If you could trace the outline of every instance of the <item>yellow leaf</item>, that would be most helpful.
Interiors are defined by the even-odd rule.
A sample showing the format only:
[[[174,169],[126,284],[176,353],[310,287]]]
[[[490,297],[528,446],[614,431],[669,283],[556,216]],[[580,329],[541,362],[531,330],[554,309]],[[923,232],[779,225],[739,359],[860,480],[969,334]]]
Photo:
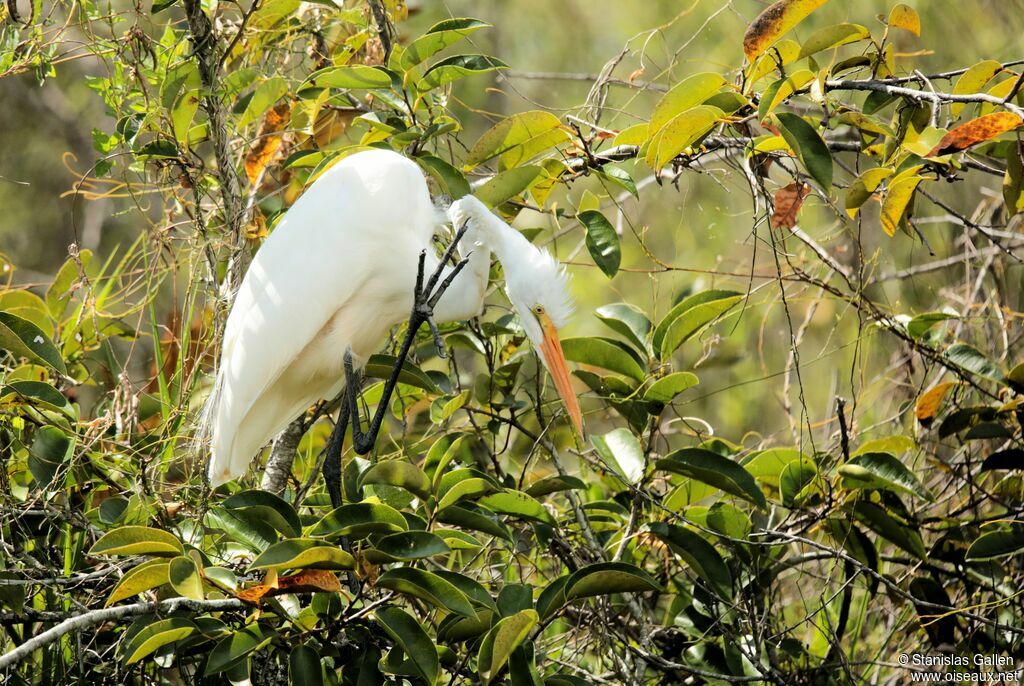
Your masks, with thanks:
[[[893,7],[889,15],[888,22],[889,26],[903,29],[919,37],[921,33],[921,29],[920,18],[916,10],[905,4],[901,3]]]
[[[627,145],[631,145],[638,146],[648,139],[649,131],[649,124],[645,123],[640,123],[628,127],[620,131],[612,141],[612,146]]]
[[[774,71],[780,66],[784,67],[798,59],[802,49],[799,43],[790,39],[784,39],[777,42],[772,51],[759,57],[750,67],[747,76],[747,83],[743,93],[748,93],[755,83]]]
[[[919,422],[926,425],[930,423],[936,416],[946,395],[951,388],[956,385],[956,382],[944,382],[938,384],[919,396],[916,402],[915,409],[915,416]]]
[[[259,130],[257,138],[246,157],[244,166],[249,183],[254,185],[259,181],[260,177],[267,166],[279,151],[283,142],[283,137],[281,133],[285,128],[290,117],[291,109],[291,104],[286,101],[278,104],[268,111]]]
[[[768,7],[757,17],[744,34],[743,47],[747,59],[751,62],[765,51],[778,39],[802,21],[815,10],[824,5],[827,0],[779,0]]]
[[[889,187],[882,205],[881,220],[883,230],[890,237],[894,235],[916,189],[922,178],[915,175],[904,176],[900,175]]]
[[[707,133],[724,114],[720,109],[703,105],[681,113],[668,122],[650,142],[645,161],[654,169],[659,169]]]
[[[984,86],[1002,70],[1002,66],[998,61],[990,59],[979,62],[972,66],[959,77],[953,88],[952,93],[960,95],[979,92]],[[967,103],[952,103],[950,113],[957,118]]]
[[[665,93],[653,109],[649,126],[649,136],[653,137],[671,120],[678,115],[699,105],[716,93],[726,84],[726,80],[719,74],[713,73],[698,73],[685,79]]]

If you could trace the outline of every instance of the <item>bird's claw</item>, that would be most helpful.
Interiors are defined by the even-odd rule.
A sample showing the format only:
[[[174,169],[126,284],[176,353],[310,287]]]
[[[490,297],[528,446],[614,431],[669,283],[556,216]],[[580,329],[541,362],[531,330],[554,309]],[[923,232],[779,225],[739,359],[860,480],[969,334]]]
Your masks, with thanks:
[[[468,219],[463,221],[453,240],[444,253],[437,267],[424,284],[426,251],[420,252],[414,299],[412,323],[417,329],[420,323],[426,322],[429,326],[438,355],[442,358],[447,358],[445,346],[439,330],[433,316],[433,309],[458,274],[468,262],[468,257],[460,260],[442,281],[441,277],[459,242],[468,229]]]

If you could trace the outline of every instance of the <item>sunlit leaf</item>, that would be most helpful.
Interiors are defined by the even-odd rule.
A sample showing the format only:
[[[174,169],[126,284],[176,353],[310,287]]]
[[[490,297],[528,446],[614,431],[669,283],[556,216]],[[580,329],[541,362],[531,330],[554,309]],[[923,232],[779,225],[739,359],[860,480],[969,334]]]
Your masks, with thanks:
[[[477,662],[480,681],[483,686],[490,684],[506,664],[514,649],[522,643],[539,620],[537,612],[532,609],[526,609],[501,620],[486,634],[480,645]]]
[[[772,45],[778,39],[802,21],[815,10],[824,4],[828,0],[779,0],[763,10],[747,29],[743,39],[743,47],[746,58],[751,62]]]
[[[954,128],[945,135],[939,142],[926,156],[934,157],[958,152],[1018,128],[1024,123],[1024,119],[1011,112],[996,112],[979,117]]]
[[[109,532],[100,537],[89,551],[89,555],[139,555],[146,554],[160,556],[177,556],[182,554],[183,548],[177,537],[165,531],[145,526],[123,526]]]
[[[676,451],[656,462],[655,467],[660,470],[679,474],[698,480],[749,501],[764,509],[767,505],[764,495],[751,474],[739,464],[719,454],[701,448],[689,448]]]

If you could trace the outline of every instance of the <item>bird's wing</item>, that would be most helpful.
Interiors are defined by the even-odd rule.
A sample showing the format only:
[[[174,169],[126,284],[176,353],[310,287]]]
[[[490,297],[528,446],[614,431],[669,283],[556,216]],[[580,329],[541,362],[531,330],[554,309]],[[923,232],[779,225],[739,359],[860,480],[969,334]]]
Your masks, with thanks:
[[[378,301],[389,292],[389,282],[411,292],[412,274],[390,274],[398,268],[415,270],[415,263],[401,257],[428,245],[436,215],[422,173],[414,163],[395,153],[372,151],[349,156],[318,179],[285,215],[254,258],[242,282],[227,321],[219,369],[216,407],[211,409],[212,457],[210,465],[211,483],[222,483],[243,473],[254,454],[239,454],[235,446],[264,445],[276,427],[295,417],[275,417],[275,421],[251,427],[245,420],[248,412],[267,389],[281,387],[275,383],[318,337],[334,315],[352,300],[367,296]],[[334,332],[335,340],[345,341],[346,332]],[[344,348],[336,351],[339,372]],[[293,407],[292,398],[274,404]],[[395,322],[381,321],[383,333]],[[382,321],[389,313],[380,312]]]

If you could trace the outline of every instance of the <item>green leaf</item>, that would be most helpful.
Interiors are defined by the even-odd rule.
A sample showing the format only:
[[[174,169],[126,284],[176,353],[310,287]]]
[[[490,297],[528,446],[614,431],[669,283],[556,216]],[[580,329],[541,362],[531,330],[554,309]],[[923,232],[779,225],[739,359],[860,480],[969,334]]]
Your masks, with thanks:
[[[1004,528],[984,533],[971,544],[966,553],[966,560],[990,560],[1018,553],[1024,549],[1024,524],[1014,522],[1010,524],[1008,528]]]
[[[277,495],[266,491],[258,490],[246,490],[233,495],[223,501],[222,506],[229,509],[235,509],[254,514],[285,536],[292,537],[297,537],[301,535],[302,526],[298,515],[290,504]]]
[[[533,184],[541,174],[543,170],[538,166],[524,166],[500,172],[474,191],[475,197],[488,207],[495,207],[520,194]]]
[[[629,483],[635,485],[644,478],[645,459],[639,442],[632,432],[625,428],[619,428],[601,436],[593,436],[591,440],[599,455],[615,474]]]
[[[231,510],[221,507],[212,507],[208,513],[208,526],[224,531],[231,539],[244,545],[254,551],[264,551],[278,539],[276,531],[256,513],[243,510]]]
[[[250,569],[317,569],[340,570],[355,569],[355,560],[351,555],[337,546],[329,545],[318,539],[298,538],[281,541],[271,546],[251,563]]]
[[[555,525],[555,521],[549,512],[537,500],[523,492],[514,490],[507,490],[492,494],[479,499],[479,505],[497,513],[538,521],[551,525]]]
[[[643,395],[644,401],[662,404],[668,404],[681,393],[699,383],[698,377],[690,372],[674,372],[658,379],[645,390]]]
[[[662,590],[659,584],[645,571],[633,565],[620,562],[607,562],[588,565],[570,575],[565,585],[565,597],[567,601],[582,598],[606,595],[617,593],[657,591]]]
[[[253,624],[226,637],[216,644],[209,654],[203,676],[209,676],[220,673],[231,668],[251,653],[265,646],[274,638],[275,634],[272,630],[264,629],[260,624]]]
[[[198,626],[192,621],[182,617],[174,617],[162,620],[158,620],[150,624],[133,636],[122,654],[125,658],[125,663],[129,665],[133,664],[148,656],[160,648],[188,637],[198,632]]]
[[[400,383],[422,389],[430,393],[439,393],[440,390],[427,374],[417,366],[406,360],[397,378]],[[370,356],[363,370],[363,374],[368,378],[389,379],[398,357],[383,354],[375,354]]]
[[[887,512],[883,507],[860,499],[854,504],[852,511],[855,517],[876,533],[921,560],[926,559],[926,551],[920,535],[915,529],[899,521]]]
[[[732,575],[726,563],[711,543],[701,536],[685,527],[672,525],[661,522],[652,522],[647,525],[651,532],[666,543],[676,554],[682,558],[691,569],[713,589],[724,598],[731,599],[733,595],[733,582]]]
[[[724,87],[727,83],[724,77],[716,73],[705,72],[691,75],[673,87],[663,95],[653,109],[648,129],[648,137],[653,138],[666,124],[679,115],[701,104]]]
[[[505,666],[515,648],[523,642],[539,621],[538,613],[532,609],[525,609],[501,620],[483,637],[478,654],[477,667],[480,680],[483,686],[490,684]]]
[[[203,584],[199,569],[195,561],[189,556],[183,555],[173,558],[168,565],[168,576],[171,587],[182,597],[198,600],[204,600]]]
[[[440,523],[458,526],[462,528],[480,532],[508,540],[512,540],[511,535],[502,523],[492,517],[477,510],[469,508],[463,505],[455,505],[440,510],[437,514],[437,519]]]
[[[913,317],[907,324],[907,331],[910,336],[915,339],[920,339],[932,328],[938,323],[944,321],[958,318],[958,314],[945,312],[928,312]]]
[[[402,488],[425,500],[431,495],[431,483],[429,478],[423,470],[416,466],[403,460],[384,460],[373,465],[362,474],[359,481],[360,487],[369,484],[383,484]]]
[[[831,190],[833,174],[833,160],[825,142],[814,128],[801,117],[791,113],[778,113],[776,116],[780,122],[782,134],[809,173],[819,184],[826,193]]]
[[[88,552],[89,556],[104,555],[134,555],[177,556],[183,554],[183,548],[177,537],[165,531],[145,526],[124,526],[113,530],[101,536]]]
[[[870,32],[865,26],[849,23],[842,23],[821,28],[813,33],[802,45],[798,60],[828,49],[870,38]]]
[[[0,349],[5,349],[17,357],[24,357],[32,362],[46,365],[56,370],[62,374],[66,374],[66,368],[63,360],[58,350],[41,329],[30,321],[6,311],[0,311]]]
[[[644,369],[634,354],[620,342],[610,339],[595,337],[566,338],[561,342],[564,356],[568,360],[598,367],[623,374],[639,381],[643,381],[647,375]]]
[[[299,644],[292,649],[289,658],[289,686],[323,686],[323,670],[320,656],[316,649],[307,644]]]
[[[13,395],[20,401],[29,403],[38,409],[59,412],[72,419],[76,419],[76,413],[74,408],[65,396],[50,384],[40,381],[23,380],[25,381],[14,381],[0,388],[0,398]]]
[[[395,83],[395,76],[386,69],[376,66],[352,65],[350,66],[329,67],[315,72],[308,77],[302,87],[336,88],[349,90],[364,89],[391,89]]]
[[[447,570],[438,570],[436,574],[446,580],[457,588],[472,602],[482,607],[496,610],[497,606],[488,591],[478,582],[462,574]]]
[[[467,76],[507,68],[507,64],[494,57],[477,54],[457,55],[437,62],[428,69],[417,86],[420,91],[425,91],[442,86]]]
[[[895,457],[887,453],[876,452],[860,454],[838,468],[838,473],[843,476],[844,484],[850,488],[890,490],[896,492],[906,492],[931,502],[933,497],[912,472]]]
[[[132,597],[149,590],[161,586],[170,582],[169,573],[169,562],[162,560],[150,560],[127,571],[114,588],[103,606],[107,607],[121,600]]]
[[[440,185],[444,193],[453,200],[459,199],[471,193],[471,188],[463,173],[446,161],[436,156],[424,154],[414,158]]]
[[[288,92],[288,83],[284,78],[275,76],[266,79],[256,87],[243,112],[235,125],[240,130],[252,123],[258,121],[266,111]]]
[[[562,140],[566,140],[569,136],[562,128],[560,119],[547,111],[535,110],[514,114],[500,121],[480,137],[471,149],[465,160],[465,168],[470,169],[495,157],[513,153],[516,148],[523,148],[509,161],[524,162]],[[515,167],[519,164],[505,164],[503,168]],[[550,136],[551,132],[558,132],[554,137]]]
[[[779,484],[780,494],[784,505],[792,507],[801,504],[808,490],[814,483],[818,475],[817,466],[810,460],[794,460],[786,465],[779,474]]]
[[[400,567],[388,571],[380,576],[375,585],[381,588],[385,588],[418,598],[435,606],[445,608],[454,613],[468,617],[475,617],[476,613],[468,597],[449,581],[431,572],[411,567]]]
[[[496,483],[489,477],[475,470],[469,469],[458,469],[446,473],[441,479],[437,488],[437,509],[442,510],[463,500],[475,500],[482,496],[500,489]]]
[[[402,532],[408,530],[408,523],[399,511],[383,503],[355,503],[341,506],[324,517],[310,529],[309,534],[313,536],[322,536],[330,539],[345,536],[355,539],[364,538],[372,534],[385,534]]]
[[[571,490],[587,490],[587,485],[582,480],[576,477],[567,475],[551,475],[540,479],[531,484],[524,492],[536,498],[556,492]]]
[[[657,469],[676,473],[702,482],[744,499],[763,509],[767,507],[764,495],[751,474],[737,463],[719,454],[700,448],[689,448],[676,451],[656,463]]]
[[[428,59],[439,52],[460,41],[479,29],[492,26],[485,22],[470,18],[450,18],[434,24],[428,31],[408,45],[401,53],[399,61],[400,66],[406,70]]]
[[[386,536],[377,541],[374,547],[365,550],[364,554],[367,560],[373,564],[384,564],[392,562],[417,560],[432,557],[437,555],[449,553],[450,549],[443,539],[436,535],[425,531],[407,531]]]
[[[563,607],[566,603],[565,588],[571,575],[567,574],[552,580],[538,596],[536,603],[536,607],[541,620],[546,620],[552,615]]]
[[[708,290],[687,297],[672,308],[656,327],[652,339],[653,346],[663,360],[669,356],[683,343],[730,309],[743,298],[742,294],[733,291],[719,290]]]
[[[647,341],[653,326],[648,317],[638,308],[630,304],[622,302],[601,306],[595,310],[595,314],[600,321],[617,333],[625,337],[641,351],[645,351],[649,348]]]
[[[1004,376],[999,367],[978,350],[966,344],[959,343],[951,346],[945,351],[944,356],[952,362],[980,376],[1004,383]]]
[[[725,117],[724,112],[718,108],[707,105],[702,105],[681,113],[666,123],[651,140],[645,158],[646,163],[655,170],[660,169],[681,153],[692,146],[713,128],[715,124]]]
[[[436,684],[440,668],[437,650],[433,642],[417,620],[404,611],[396,607],[390,606],[375,610],[374,619],[392,638],[411,660],[418,674],[431,686]]]
[[[621,247],[619,238],[614,228],[608,221],[603,214],[596,210],[587,210],[579,213],[577,217],[586,229],[586,245],[591,256],[597,266],[610,278],[614,277],[619,268],[621,260]]]
[[[845,197],[845,210],[850,217],[854,218],[859,210],[874,193],[882,182],[893,174],[894,170],[889,167],[876,167],[863,172],[850,184]]]
[[[45,426],[37,431],[29,450],[28,463],[29,471],[38,485],[44,488],[52,487],[57,488],[61,487],[64,483],[54,483],[55,478],[62,468],[70,462],[75,448],[75,439],[69,436],[59,428],[54,426]],[[67,475],[65,470],[62,482]]]

